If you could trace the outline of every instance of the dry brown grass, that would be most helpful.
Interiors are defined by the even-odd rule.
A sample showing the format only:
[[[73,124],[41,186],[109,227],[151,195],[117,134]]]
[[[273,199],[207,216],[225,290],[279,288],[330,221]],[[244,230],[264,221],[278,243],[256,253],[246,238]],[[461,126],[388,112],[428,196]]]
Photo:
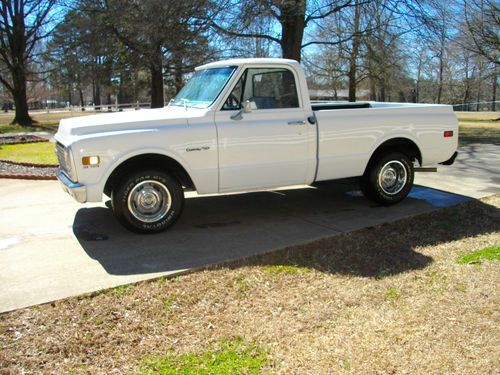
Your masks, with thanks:
[[[460,129],[459,130],[459,135],[460,145],[467,145],[477,143],[487,143],[500,144],[500,113],[462,112],[455,112],[459,120]]]
[[[143,357],[171,350],[175,353],[199,352],[221,339],[240,337],[264,347],[271,360],[265,372],[291,374],[497,374],[500,367],[500,312],[500,263],[491,261],[480,265],[460,265],[455,261],[461,253],[500,244],[500,195],[373,228],[369,228],[225,265],[169,280],[162,279],[12,312],[0,315],[0,373],[42,372],[111,373],[137,372]]]
[[[460,146],[482,143],[495,144],[500,144],[500,123],[496,124],[484,123],[462,123],[461,121],[459,129],[459,140]]]
[[[473,120],[488,121],[492,121],[497,120],[500,116],[500,112],[460,112],[458,111],[454,113],[457,115],[457,116],[459,120]]]

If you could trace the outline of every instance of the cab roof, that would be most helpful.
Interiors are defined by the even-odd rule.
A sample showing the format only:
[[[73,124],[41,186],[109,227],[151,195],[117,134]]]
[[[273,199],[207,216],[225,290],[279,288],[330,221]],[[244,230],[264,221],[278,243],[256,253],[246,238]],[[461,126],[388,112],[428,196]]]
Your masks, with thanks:
[[[206,64],[198,67],[194,70],[202,70],[212,68],[224,67],[231,66],[254,65],[271,65],[275,64],[296,65],[300,65],[296,60],[277,58],[240,58],[238,59],[233,59],[223,60]]]

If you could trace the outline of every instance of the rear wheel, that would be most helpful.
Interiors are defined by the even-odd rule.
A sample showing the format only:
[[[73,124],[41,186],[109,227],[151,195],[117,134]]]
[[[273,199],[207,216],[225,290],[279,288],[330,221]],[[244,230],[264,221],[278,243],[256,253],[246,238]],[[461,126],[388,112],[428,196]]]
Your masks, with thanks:
[[[360,186],[363,193],[367,198],[385,205],[389,205],[397,203],[404,199],[408,194],[413,186],[414,174],[413,164],[409,158],[405,154],[398,152],[390,152],[392,153],[382,154],[371,161],[364,175],[361,179]]]
[[[135,232],[144,233],[151,233],[160,232],[173,225],[181,213],[184,201],[184,196],[182,188],[178,181],[171,176],[161,171],[153,170],[148,170],[134,173],[126,177],[113,189],[111,199],[114,213],[118,220],[127,228]]]

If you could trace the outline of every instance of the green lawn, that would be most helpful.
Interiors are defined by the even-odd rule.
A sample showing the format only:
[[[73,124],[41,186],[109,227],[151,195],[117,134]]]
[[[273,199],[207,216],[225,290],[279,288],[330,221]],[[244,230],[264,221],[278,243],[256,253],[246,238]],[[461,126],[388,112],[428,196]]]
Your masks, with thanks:
[[[484,261],[491,260],[500,260],[500,246],[493,246],[487,247],[470,253],[464,254],[457,258],[457,263],[462,264],[479,264]]]
[[[267,355],[263,349],[255,345],[247,343],[243,338],[239,338],[232,340],[219,340],[214,347],[198,353],[190,353],[179,355],[168,353],[164,355],[154,356],[149,356],[144,359],[144,365],[140,374],[165,374],[202,375],[219,374],[223,375],[238,374],[261,374],[263,366],[268,362]]]
[[[57,113],[35,112],[29,113],[37,123],[32,127],[22,127],[15,125],[10,125],[10,123],[14,117],[14,112],[9,112],[7,113],[0,113],[0,134],[5,133],[18,133],[44,131],[54,133],[56,132],[61,119],[65,118],[97,114],[94,112],[63,112]]]
[[[25,162],[43,164],[57,164],[57,158],[55,154],[55,147],[53,143],[49,142],[40,142],[38,143],[33,143],[9,145],[4,145],[0,146],[0,159],[4,160],[8,160],[16,162]]]

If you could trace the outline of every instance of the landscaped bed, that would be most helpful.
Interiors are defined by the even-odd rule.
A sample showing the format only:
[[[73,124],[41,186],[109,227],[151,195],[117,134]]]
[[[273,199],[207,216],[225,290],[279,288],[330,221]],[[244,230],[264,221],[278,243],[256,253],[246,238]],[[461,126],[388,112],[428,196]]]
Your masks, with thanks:
[[[14,136],[4,136],[0,137],[0,178],[44,179],[55,179],[55,175],[57,167],[57,158],[55,154],[54,145],[45,138],[31,135],[16,135]]]
[[[326,374],[496,374],[500,366],[498,347],[500,336],[500,261],[500,195],[375,227],[369,228],[170,279],[159,279],[25,309],[0,315],[0,368],[5,373],[153,373],[160,370],[167,374],[239,373]]]

